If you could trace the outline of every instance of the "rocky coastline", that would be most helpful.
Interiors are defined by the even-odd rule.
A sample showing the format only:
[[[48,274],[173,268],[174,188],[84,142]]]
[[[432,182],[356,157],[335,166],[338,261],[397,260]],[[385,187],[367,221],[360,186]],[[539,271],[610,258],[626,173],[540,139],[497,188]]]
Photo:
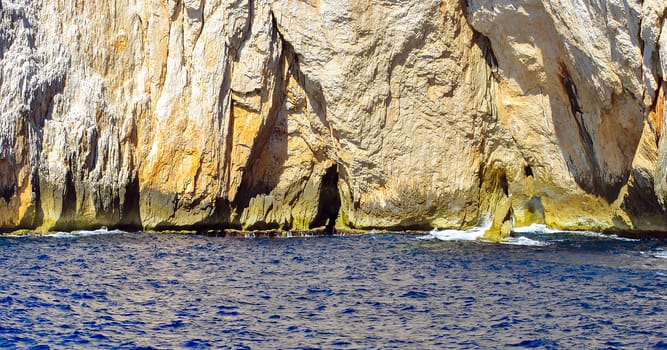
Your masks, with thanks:
[[[113,1],[1,0],[0,14],[0,231],[29,230],[39,232],[107,227],[149,230],[189,230],[199,232],[349,232],[379,230],[463,229],[489,224],[488,240],[503,240],[514,227],[541,224],[555,228],[665,237],[667,233],[667,138],[662,137],[667,69],[667,3],[660,1],[583,0],[457,1],[221,0]]]

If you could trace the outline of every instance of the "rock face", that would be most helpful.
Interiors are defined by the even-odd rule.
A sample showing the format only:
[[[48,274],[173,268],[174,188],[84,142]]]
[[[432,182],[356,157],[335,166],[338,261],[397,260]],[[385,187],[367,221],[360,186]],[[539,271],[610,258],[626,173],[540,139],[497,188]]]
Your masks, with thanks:
[[[346,1],[334,0],[199,0],[137,1],[2,0],[0,29],[0,227],[5,230],[26,229],[52,230],[108,226],[153,229],[326,230],[335,229],[419,229],[474,226],[493,221],[488,237],[503,237],[512,225],[545,224],[558,228],[638,232],[667,230],[667,141],[662,136],[667,65],[667,36],[664,0],[589,0]]]

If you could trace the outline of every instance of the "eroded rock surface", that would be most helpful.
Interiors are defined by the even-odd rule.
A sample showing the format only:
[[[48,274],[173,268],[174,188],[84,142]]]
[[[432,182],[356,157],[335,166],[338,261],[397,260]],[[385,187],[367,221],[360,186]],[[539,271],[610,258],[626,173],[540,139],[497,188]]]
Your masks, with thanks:
[[[512,226],[539,223],[561,228],[638,231],[667,231],[667,145],[662,136],[667,40],[664,1],[589,0],[574,2],[554,0],[383,1],[283,0],[227,1],[223,0],[113,1],[2,0],[0,29],[0,227],[6,230],[26,228],[45,230],[109,226],[155,229],[235,229],[250,230],[415,229],[467,227],[493,222],[489,237],[500,240]]]

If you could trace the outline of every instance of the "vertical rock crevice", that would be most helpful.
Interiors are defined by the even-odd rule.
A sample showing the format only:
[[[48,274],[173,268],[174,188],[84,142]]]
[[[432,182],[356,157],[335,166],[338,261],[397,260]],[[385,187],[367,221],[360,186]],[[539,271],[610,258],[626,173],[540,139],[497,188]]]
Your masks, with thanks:
[[[270,68],[269,76],[274,80],[270,82],[264,82],[272,86],[264,86],[263,89],[271,89],[267,91],[258,91],[262,95],[259,110],[249,112],[243,107],[235,107],[234,99],[231,104],[232,112],[230,119],[230,126],[232,133],[228,135],[228,142],[239,142],[234,137],[246,131],[240,129],[240,126],[234,124],[239,116],[235,113],[257,113],[251,117],[262,119],[258,122],[256,133],[250,144],[235,145],[249,148],[245,165],[241,166],[241,181],[238,185],[238,189],[230,191],[230,200],[233,206],[241,211],[248,207],[252,198],[259,194],[268,193],[277,183],[270,184],[262,183],[262,179],[257,177],[257,171],[253,169],[267,149],[267,145],[275,135],[276,127],[280,120],[280,110],[285,101],[286,89],[287,55],[291,54],[284,45],[272,13],[269,11],[270,16],[269,21],[270,38],[269,42],[272,49],[277,49],[280,53],[269,53],[269,56],[276,55],[275,62],[270,62]],[[286,160],[286,138],[281,143],[281,156],[275,160],[284,163]],[[250,1],[250,20],[262,20],[255,15],[252,6],[254,2]],[[268,108],[263,107],[266,102],[272,103]],[[274,169],[280,169],[281,164],[277,164]],[[284,138],[288,135],[277,135]]]
[[[617,193],[607,193],[603,190],[601,180],[600,167],[596,159],[596,152],[592,137],[587,127],[584,118],[584,113],[580,104],[577,92],[577,88],[565,66],[561,64],[561,84],[565,92],[569,102],[570,114],[574,121],[577,129],[580,142],[583,147],[583,152],[586,162],[584,167],[571,168],[570,170],[579,184],[585,191],[598,195],[603,195],[610,202],[616,198]],[[583,169],[586,173],[580,174]],[[573,165],[570,161],[567,165]]]
[[[61,199],[61,209],[57,219],[52,229],[57,230],[67,230],[71,228],[75,222],[77,211],[77,193],[72,173],[69,169],[66,173],[62,190]]]
[[[254,21],[261,21],[263,27],[269,31],[261,35],[268,35],[270,48],[277,51],[268,53],[269,59],[268,71],[261,73],[265,83],[260,90],[250,94],[262,94],[261,107],[255,108],[252,117],[257,123],[250,123],[257,127],[252,144],[247,147],[247,164],[243,169],[242,179],[236,191],[231,192],[229,198],[232,214],[230,225],[236,225],[246,230],[291,230],[295,231],[322,230],[332,232],[338,212],[338,198],[331,193],[337,191],[338,173],[328,151],[329,143],[324,140],[329,129],[324,126],[322,101],[307,83],[307,78],[300,68],[297,53],[280,31],[274,13],[265,9],[255,12]],[[239,112],[243,113],[251,105],[244,103],[232,108],[232,123],[240,122],[235,114]],[[231,104],[251,101],[249,94],[242,95],[233,91]],[[239,135],[239,125],[233,125],[229,133],[233,138]],[[238,140],[227,138],[228,147],[239,148]],[[245,43],[241,49],[246,51],[249,47]],[[250,38],[258,34],[251,30]],[[261,42],[267,38],[255,38]]]
[[[512,200],[512,195],[509,189],[509,184],[506,169],[492,164],[491,168],[486,168],[482,174],[482,183],[480,191],[481,213],[489,213],[493,216],[485,220],[490,220],[490,226],[484,234],[484,239],[492,241],[500,241],[509,237],[511,231],[514,223],[514,212]]]

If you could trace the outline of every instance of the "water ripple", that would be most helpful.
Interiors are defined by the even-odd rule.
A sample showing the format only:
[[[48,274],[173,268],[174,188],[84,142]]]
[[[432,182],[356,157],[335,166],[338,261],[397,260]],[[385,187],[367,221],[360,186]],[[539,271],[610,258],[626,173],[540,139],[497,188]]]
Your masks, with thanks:
[[[472,240],[456,240],[455,232],[432,232],[444,239],[419,240],[406,235],[381,235],[271,239],[260,238],[234,239],[194,236],[92,231],[82,233],[0,238],[0,340],[1,348],[130,348],[134,349],[281,348],[306,349],[335,348],[583,348],[666,348],[667,263],[664,240],[627,240],[591,234],[582,235],[544,230],[522,231],[518,245],[498,245]]]

